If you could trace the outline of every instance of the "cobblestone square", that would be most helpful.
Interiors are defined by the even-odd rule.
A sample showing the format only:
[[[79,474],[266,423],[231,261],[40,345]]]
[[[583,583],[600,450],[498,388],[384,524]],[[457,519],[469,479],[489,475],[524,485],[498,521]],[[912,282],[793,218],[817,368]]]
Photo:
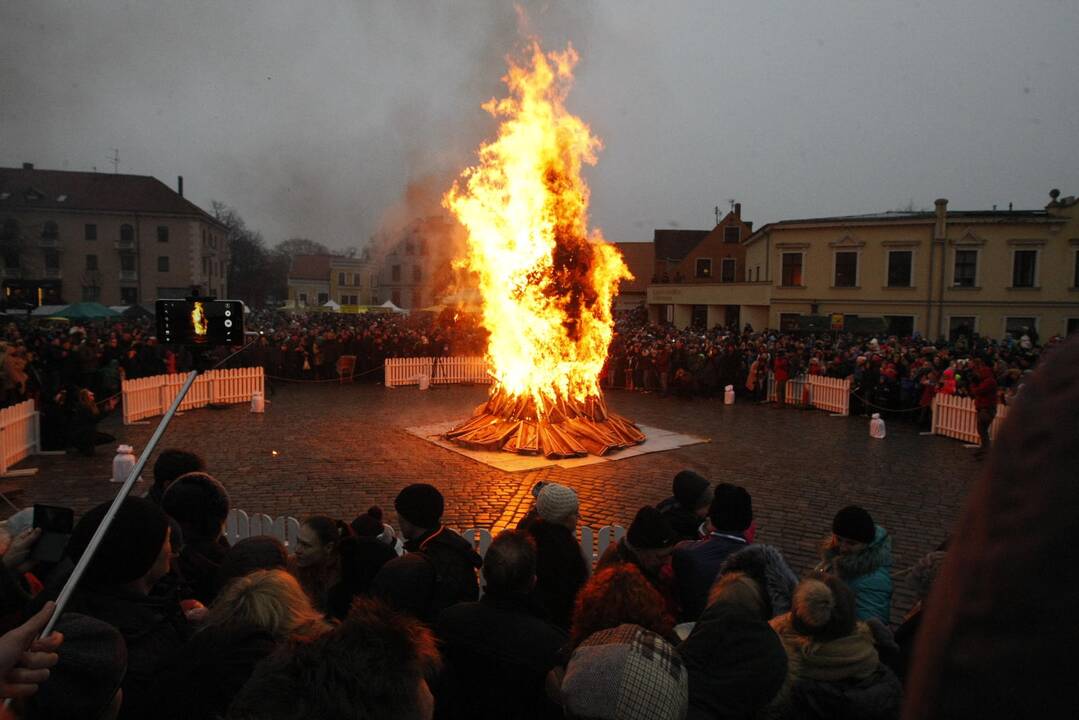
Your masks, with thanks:
[[[228,487],[234,507],[271,516],[325,513],[348,520],[375,503],[394,521],[393,498],[402,485],[419,481],[432,482],[446,494],[446,523],[457,528],[485,527],[497,530],[515,524],[531,505],[530,487],[540,479],[571,485],[580,495],[582,522],[597,528],[611,524],[627,526],[638,508],[669,496],[672,476],[681,469],[692,468],[714,482],[741,483],[752,493],[758,529],[757,541],[778,545],[797,574],[814,565],[819,541],[830,532],[831,517],[849,502],[865,506],[893,536],[896,570],[903,569],[944,540],[956,521],[969,485],[981,467],[959,442],[935,436],[920,436],[913,426],[891,422],[885,441],[870,439],[867,419],[834,417],[819,411],[782,410],[741,402],[725,407],[719,399],[678,399],[616,390],[607,397],[613,411],[647,425],[712,438],[709,443],[572,469],[554,468],[507,474],[410,435],[405,428],[463,417],[486,398],[485,386],[444,386],[425,391],[368,384],[280,386],[263,414],[252,414],[246,405],[190,411],[176,418],[160,446],[190,449],[206,457],[211,472]],[[39,502],[68,505],[80,512],[111,497],[119,486],[109,483],[113,446],[101,446],[95,458],[67,455],[38,456],[18,467],[39,467],[38,475],[17,479],[23,490],[14,497],[20,506]],[[115,414],[100,427],[141,451],[158,421],[124,427]],[[912,602],[897,578],[894,617],[898,618]],[[153,457],[136,492],[143,493],[150,483]]]

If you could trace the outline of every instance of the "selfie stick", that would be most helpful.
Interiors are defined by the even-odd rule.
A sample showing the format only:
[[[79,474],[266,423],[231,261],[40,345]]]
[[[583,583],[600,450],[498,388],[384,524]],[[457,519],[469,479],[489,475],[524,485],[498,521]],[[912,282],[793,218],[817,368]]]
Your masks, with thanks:
[[[184,383],[134,466],[90,540],[56,601],[55,611],[39,637],[45,638],[52,632],[66,605],[85,570],[103,539],[121,504],[129,494],[146,463],[197,376],[197,372],[193,371],[187,375]]]

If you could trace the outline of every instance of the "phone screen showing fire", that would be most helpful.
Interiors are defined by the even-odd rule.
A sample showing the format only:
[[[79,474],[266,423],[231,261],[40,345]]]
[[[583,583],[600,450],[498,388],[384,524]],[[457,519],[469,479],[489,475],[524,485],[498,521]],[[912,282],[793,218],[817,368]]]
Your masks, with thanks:
[[[227,345],[242,344],[244,340],[243,313],[243,302],[234,300],[187,299],[183,300],[157,300],[156,305],[157,335],[160,342],[185,345]]]

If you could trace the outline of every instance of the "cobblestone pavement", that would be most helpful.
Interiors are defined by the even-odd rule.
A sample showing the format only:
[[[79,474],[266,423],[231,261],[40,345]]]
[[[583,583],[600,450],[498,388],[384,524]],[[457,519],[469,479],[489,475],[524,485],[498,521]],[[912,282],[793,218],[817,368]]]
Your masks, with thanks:
[[[718,400],[687,400],[615,391],[607,398],[613,411],[648,425],[713,438],[711,443],[570,470],[552,468],[510,475],[409,435],[404,428],[468,416],[487,394],[482,386],[389,389],[374,385],[291,385],[279,389],[263,414],[251,414],[246,406],[193,410],[175,418],[160,447],[190,448],[207,458],[211,472],[228,487],[234,507],[275,516],[323,513],[347,519],[377,503],[393,521],[393,498],[402,485],[423,480],[437,485],[447,497],[446,523],[452,526],[502,528],[515,523],[531,505],[530,487],[538,480],[558,481],[576,489],[582,501],[582,522],[596,528],[610,524],[628,525],[638,507],[666,498],[674,473],[688,467],[713,480],[743,484],[752,494],[759,529],[756,541],[778,545],[798,574],[812,567],[834,512],[848,503],[863,504],[892,535],[898,571],[941,543],[954,525],[968,488],[980,467],[960,442],[934,436],[920,436],[912,426],[890,422],[886,441],[870,439],[867,419],[831,417],[820,411],[781,410],[745,403],[725,406]],[[111,497],[118,486],[110,483],[112,446],[105,446],[94,459],[60,455],[35,457],[18,467],[40,467],[38,475],[19,479],[23,490],[14,497],[20,506],[38,502],[71,505],[79,513]],[[141,450],[158,422],[124,427],[113,415],[100,428]],[[895,609],[898,618],[912,601],[897,578]],[[148,487],[152,458],[136,493]]]

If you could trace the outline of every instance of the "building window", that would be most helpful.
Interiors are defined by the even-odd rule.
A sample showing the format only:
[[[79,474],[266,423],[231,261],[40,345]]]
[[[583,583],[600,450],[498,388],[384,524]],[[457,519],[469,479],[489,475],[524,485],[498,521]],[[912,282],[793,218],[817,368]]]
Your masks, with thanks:
[[[1078,332],[1079,332],[1079,318],[1068,318],[1067,320],[1066,331],[1069,336]]]
[[[393,282],[399,282],[401,278],[401,265],[393,265],[391,268],[391,278]]]
[[[965,336],[969,339],[972,335],[976,326],[976,317],[972,316],[954,316],[949,319],[949,341],[953,342],[961,336]]]
[[[391,302],[395,305],[399,307],[401,306],[401,299],[400,290],[394,289],[391,293]]]
[[[43,226],[42,235],[43,238],[56,239],[59,235],[57,222],[51,221],[46,221]]]
[[[19,253],[14,250],[7,249],[3,251],[4,268],[9,269],[18,269],[20,266],[20,260]]]
[[[1074,251],[1073,286],[1074,287],[1079,288],[1079,250]]]
[[[98,257],[95,253],[86,255],[85,269],[89,271],[96,271],[98,268]]]
[[[736,225],[731,226],[724,227],[724,243],[738,243],[740,240],[740,227]]]
[[[760,281],[760,267],[761,266],[757,265],[755,271],[755,279],[756,281]]]
[[[138,303],[138,289],[135,287],[121,287],[120,290],[121,303],[125,305],[133,305]]]
[[[82,286],[82,301],[93,302],[99,301],[100,297],[100,288],[97,286]]]
[[[120,229],[120,240],[122,244],[129,245],[134,244],[134,229],[132,225],[128,224],[123,224]]]
[[[906,315],[885,315],[884,317],[887,327],[887,334],[894,335],[899,338],[912,337],[914,330],[914,316]]]
[[[412,278],[414,282],[420,282],[422,277],[421,267],[417,265],[418,266],[413,266]]]
[[[55,250],[44,250],[44,265],[46,269],[53,270],[59,269],[60,265],[59,253]]]
[[[299,304],[302,305],[306,306],[308,301],[307,298],[307,293],[299,293],[298,298],[299,296]]]
[[[320,306],[325,305],[329,301],[329,297],[328,293],[318,293],[318,303]]]
[[[913,252],[908,250],[893,250],[888,252],[887,287],[912,287],[912,274]]]
[[[953,284],[957,287],[975,287],[976,279],[978,252],[977,250],[956,250],[954,260],[954,269]]]
[[[691,309],[691,327],[696,328],[703,329],[707,327],[708,319],[708,305],[693,305]]]
[[[135,255],[132,253],[120,253],[121,269],[122,272],[131,272],[135,271]]]
[[[19,224],[14,218],[7,218],[3,224],[2,235],[0,235],[0,239],[7,241],[12,241],[19,238],[20,232]]]
[[[695,270],[695,278],[705,278],[703,279],[711,278],[712,274],[712,263],[711,259],[703,258],[696,259]]]
[[[721,282],[734,282],[736,269],[736,261],[732,258],[726,258],[721,261]]]
[[[786,252],[782,254],[782,286],[789,287],[797,287],[804,286],[803,269],[803,253],[797,252]]]
[[[781,313],[779,317],[780,319],[780,328],[781,332],[798,332],[800,329],[800,325],[799,321],[800,315],[799,313]]]
[[[158,242],[169,242],[169,230],[168,226],[157,226],[156,230]]]
[[[346,283],[346,275],[343,271],[338,273],[337,284],[340,286],[344,286]]]
[[[1023,335],[1030,335],[1032,330],[1036,332],[1037,320],[1035,317],[1005,317],[1005,333],[1010,335],[1014,338],[1019,338]]]
[[[1019,288],[1032,288],[1036,286],[1036,270],[1038,250],[1015,250],[1013,256],[1013,274],[1012,287]]]
[[[84,230],[85,240],[90,241],[97,241],[97,224],[85,224]]]
[[[835,270],[834,279],[834,287],[851,288],[857,287],[858,253],[855,251],[843,251],[834,253]]]
[[[159,256],[157,259],[157,268],[158,272],[169,272],[169,256]]]

